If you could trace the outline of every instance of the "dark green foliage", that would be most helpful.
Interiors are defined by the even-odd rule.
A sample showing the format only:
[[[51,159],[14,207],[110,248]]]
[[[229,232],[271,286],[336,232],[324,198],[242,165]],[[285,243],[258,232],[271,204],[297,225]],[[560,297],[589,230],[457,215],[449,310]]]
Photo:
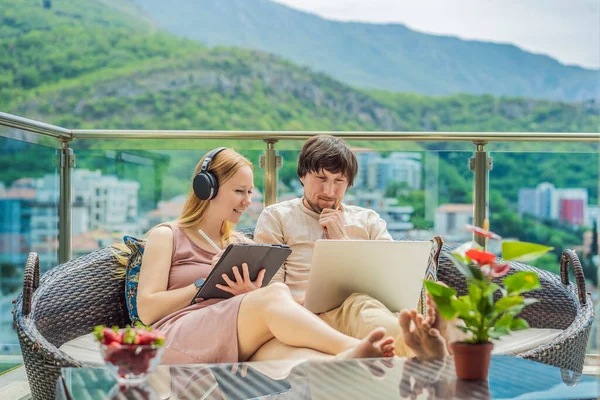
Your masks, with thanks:
[[[454,95],[446,97],[427,97],[418,95],[354,89],[329,77],[271,55],[249,50],[219,47],[209,49],[193,41],[180,39],[159,30],[131,3],[108,0],[89,2],[70,0],[54,2],[51,9],[43,9],[41,2],[0,0],[0,110],[70,128],[124,129],[285,130],[386,131],[597,132],[600,125],[599,106],[593,102],[568,103],[479,95]],[[495,167],[490,174],[492,228],[500,234],[554,246],[558,251],[581,243],[581,232],[568,227],[519,217],[516,212],[519,187],[534,187],[543,178],[560,187],[586,187],[593,203],[598,197],[598,143],[574,146],[557,142],[549,146],[555,154],[528,144],[489,144]],[[77,157],[77,168],[97,168],[121,178],[141,181],[140,208],[145,210],[155,207],[157,200],[186,192],[193,168],[206,150],[221,145],[228,145],[241,150],[256,164],[265,143],[197,140],[163,141],[143,141],[159,161],[150,166],[121,167],[115,155],[107,155],[104,149],[140,149],[142,141],[76,140],[73,144]],[[466,168],[474,146],[470,143],[408,143],[353,141],[353,146],[385,151],[410,146],[410,150],[439,155],[438,204],[471,202],[473,173]],[[15,151],[3,150],[0,160],[1,180],[7,184],[24,175],[36,177],[55,172],[56,150],[32,145]],[[401,204],[411,204],[415,209],[412,221],[422,229],[431,225],[425,218],[425,194],[430,188],[423,187],[424,191],[399,195]],[[279,179],[289,186],[296,178],[295,168],[297,151],[286,151]],[[282,142],[276,148],[299,149],[302,142]],[[426,72],[428,82],[438,85],[442,79]],[[411,59],[412,69],[425,71],[417,60]],[[256,185],[261,188],[262,173],[256,169]],[[183,149],[188,153],[169,153],[168,149]],[[355,50],[356,58],[366,57],[360,50]],[[147,153],[133,153],[140,157],[153,158]],[[342,70],[353,71],[349,62]]]

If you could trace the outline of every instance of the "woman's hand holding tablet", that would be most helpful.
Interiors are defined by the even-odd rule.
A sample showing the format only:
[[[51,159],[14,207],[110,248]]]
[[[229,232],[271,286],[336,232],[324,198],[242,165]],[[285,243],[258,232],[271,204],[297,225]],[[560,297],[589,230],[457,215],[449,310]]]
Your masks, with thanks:
[[[241,276],[237,265],[232,268],[235,279],[235,281],[231,280],[225,273],[221,274],[223,279],[228,285],[216,284],[215,286],[220,289],[235,296],[255,290],[261,287],[266,271],[264,268],[259,271],[257,279],[255,281],[251,281],[247,262],[242,264],[242,272]]]
[[[213,267],[205,281],[196,294],[191,304],[195,303],[197,299],[228,298],[262,287],[269,283],[291,252],[290,246],[282,245],[271,245],[240,243],[231,244],[222,252],[213,257],[212,263]]]

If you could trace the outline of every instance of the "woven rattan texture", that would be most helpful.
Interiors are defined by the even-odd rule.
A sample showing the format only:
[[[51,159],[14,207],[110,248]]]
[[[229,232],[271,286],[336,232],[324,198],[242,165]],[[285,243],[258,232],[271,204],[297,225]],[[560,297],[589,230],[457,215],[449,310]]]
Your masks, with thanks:
[[[71,358],[57,348],[65,342],[92,331],[94,326],[99,324],[124,326],[129,322],[124,297],[124,281],[116,275],[118,264],[111,249],[107,248],[74,259],[51,270],[42,276],[38,287],[30,300],[24,297],[27,291],[18,297],[13,312],[28,378],[34,399],[53,399],[60,367],[85,365]],[[23,287],[31,286],[39,274],[39,263],[36,256],[28,258]],[[26,313],[29,302],[31,306],[31,313]]]

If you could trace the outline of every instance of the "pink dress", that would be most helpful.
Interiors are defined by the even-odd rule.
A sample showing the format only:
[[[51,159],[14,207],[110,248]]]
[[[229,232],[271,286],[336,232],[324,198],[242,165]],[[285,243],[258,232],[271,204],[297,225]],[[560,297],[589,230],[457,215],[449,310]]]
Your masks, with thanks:
[[[163,364],[231,363],[238,362],[237,316],[244,294],[227,299],[208,299],[186,307],[164,317],[151,326],[160,330],[166,335],[165,350],[162,360]],[[172,229],[174,235],[172,261],[167,290],[172,290],[188,286],[200,278],[206,278],[211,268],[211,260],[216,253],[210,252],[201,248],[176,224],[164,224]]]

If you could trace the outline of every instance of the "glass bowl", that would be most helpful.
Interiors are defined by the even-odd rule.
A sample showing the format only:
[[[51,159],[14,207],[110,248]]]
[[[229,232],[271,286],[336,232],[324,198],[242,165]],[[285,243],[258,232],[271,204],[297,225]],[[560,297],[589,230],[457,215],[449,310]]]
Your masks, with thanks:
[[[107,369],[114,378],[121,384],[135,384],[144,382],[160,362],[161,357],[164,350],[164,346],[145,345],[110,345],[100,344],[101,353],[106,365]]]

